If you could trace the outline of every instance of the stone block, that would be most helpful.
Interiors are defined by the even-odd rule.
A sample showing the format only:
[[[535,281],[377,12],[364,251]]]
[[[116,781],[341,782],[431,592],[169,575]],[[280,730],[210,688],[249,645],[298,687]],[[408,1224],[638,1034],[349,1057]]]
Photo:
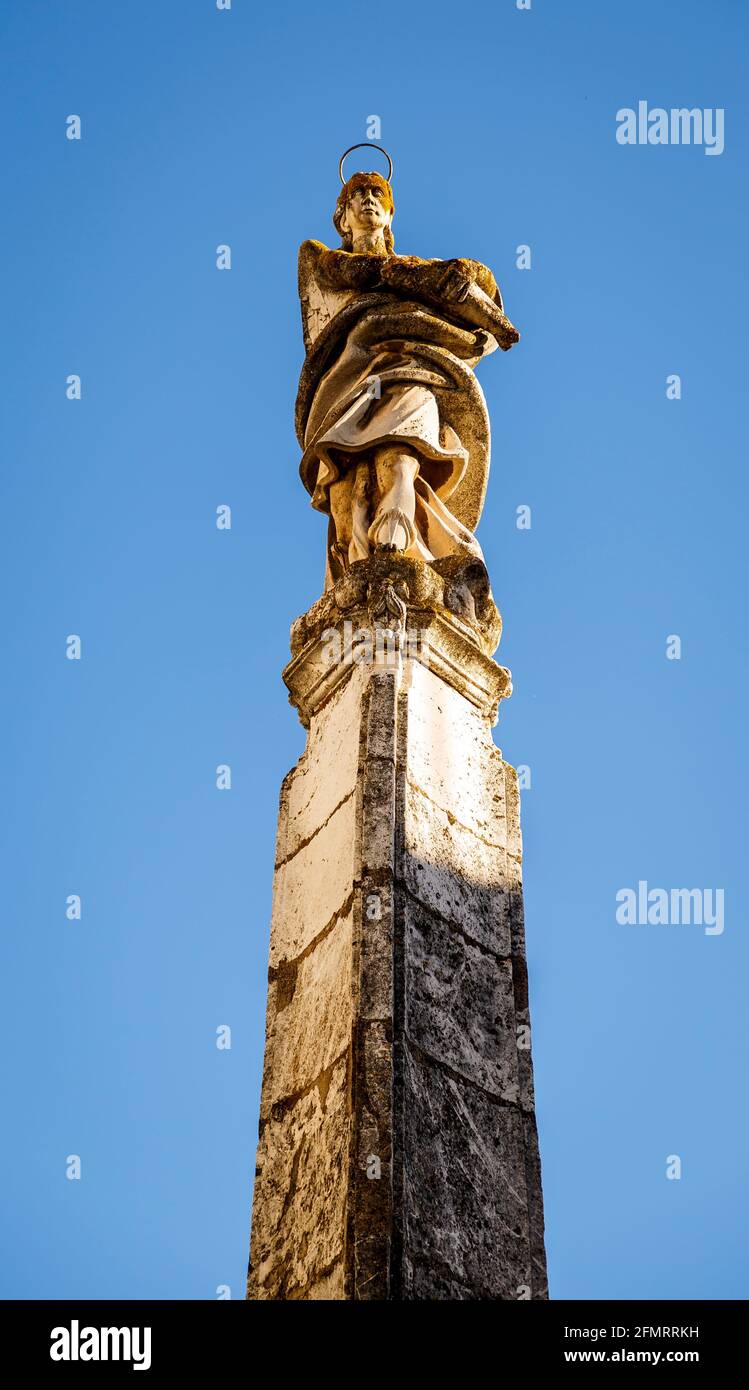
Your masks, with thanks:
[[[358,679],[351,679],[313,718],[309,732],[307,746],[297,765],[287,777],[285,785],[285,812],[283,844],[277,846],[277,862],[289,858],[324,825],[340,804],[354,793],[357,786],[362,695],[362,677],[358,672]]]
[[[438,1281],[450,1277],[472,1291],[473,1299],[516,1300],[520,1288],[531,1285],[531,1274],[523,1119],[517,1107],[502,1105],[478,1088],[455,1078],[436,1063],[415,1057],[406,1045],[403,1107],[404,1143],[403,1239],[405,1256],[424,1271],[431,1270]],[[420,1297],[440,1296],[421,1292]]]
[[[352,911],[348,912],[313,948],[289,965],[284,961],[276,979],[275,1016],[271,1069],[263,1099],[265,1105],[307,1089],[344,1052],[351,1042],[353,1001],[352,958]]]
[[[508,959],[499,960],[457,929],[439,920],[418,904],[406,902],[404,910],[405,1012],[407,1036],[419,1049],[474,1084],[509,1103],[519,1103],[519,1086],[512,965]]]
[[[480,839],[503,849],[506,842],[504,765],[499,751],[493,743],[488,722],[454,690],[421,665],[414,664],[408,702],[407,777],[422,793]]]
[[[293,1102],[275,1107],[261,1134],[258,1149],[248,1298],[264,1300],[307,1299],[307,1290],[320,1286],[343,1260],[350,1117],[347,1057],[339,1062],[319,1083]]]
[[[290,960],[301,954],[330,923],[337,913],[346,913],[350,904],[355,874],[356,826],[356,798],[352,795],[334,813],[315,835],[288,860],[277,867],[274,884],[270,956],[270,967],[276,969],[282,959]]]
[[[505,853],[501,848],[488,846],[409,784],[406,788],[402,849],[399,870],[410,893],[425,906],[459,926],[467,935],[498,955],[509,955],[510,939],[507,895],[504,876]]]

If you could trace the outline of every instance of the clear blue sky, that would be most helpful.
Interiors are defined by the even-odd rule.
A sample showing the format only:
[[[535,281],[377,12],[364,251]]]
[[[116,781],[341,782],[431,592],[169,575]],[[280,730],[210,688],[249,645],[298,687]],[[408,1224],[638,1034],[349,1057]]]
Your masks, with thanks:
[[[512,668],[516,689],[495,734],[507,759],[533,769],[523,804],[528,948],[552,1297],[746,1297],[746,900],[746,424],[747,12],[743,0],[632,0],[625,6],[586,0],[411,5],[234,2],[223,14],[212,0],[2,2],[3,241],[3,666],[5,925],[2,1292],[6,1297],[213,1298],[220,1283],[243,1295],[259,1095],[274,835],[279,784],[304,744],[281,681],[290,624],[321,592],[325,527],[300,486],[292,413],[302,349],[296,285],[296,248],[308,236],[332,243],[338,157],[377,113],[395,162],[396,250],[435,257],[472,256],[492,266],[523,341],[480,369],[493,421],[493,473],[480,534],[506,627],[499,658]],[[724,888],[725,933],[709,938],[697,926],[617,926],[615,893],[643,879],[653,886]],[[725,109],[725,150],[616,144],[615,113],[644,99],[651,105]],[[231,763],[233,790],[215,790],[215,766]],[[217,244],[232,245],[232,271],[215,270]],[[232,506],[232,532],[215,529],[216,506]],[[82,1181],[65,1179],[66,1155],[82,1156]],[[532,505],[532,531],[515,529],[517,505]],[[66,897],[82,895],[82,921],[66,921]],[[518,244],[532,246],[532,271],[515,269]],[[81,142],[65,139],[67,115],[81,115]],[[666,376],[682,376],[682,400],[666,400]],[[682,1180],[665,1179],[667,1155],[682,1157]],[[82,401],[65,399],[70,373],[82,376]],[[682,661],[665,659],[668,635],[681,635]],[[233,1028],[231,1052],[214,1046],[219,1024]],[[71,633],[82,636],[82,661],[64,657]]]

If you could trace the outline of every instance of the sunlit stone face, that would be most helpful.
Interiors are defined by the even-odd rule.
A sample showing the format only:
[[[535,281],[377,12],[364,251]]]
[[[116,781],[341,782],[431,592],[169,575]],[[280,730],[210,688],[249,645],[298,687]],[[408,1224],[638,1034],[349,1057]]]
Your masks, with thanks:
[[[361,235],[370,235],[384,229],[391,222],[391,213],[386,201],[386,192],[375,183],[356,189],[347,201],[346,210],[341,222],[342,230],[351,233],[354,238]]]

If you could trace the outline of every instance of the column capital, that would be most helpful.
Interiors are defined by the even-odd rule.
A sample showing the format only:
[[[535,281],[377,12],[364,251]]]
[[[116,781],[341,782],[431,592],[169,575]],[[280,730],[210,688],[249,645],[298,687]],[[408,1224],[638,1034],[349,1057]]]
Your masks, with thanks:
[[[502,619],[492,597],[486,568],[481,560],[452,557],[430,564],[386,551],[352,565],[346,575],[291,626],[292,659],[282,674],[291,700],[304,726],[357,669],[396,667],[409,660],[419,661],[467,699],[493,725],[497,720],[499,702],[512,693],[510,672],[491,658],[501,637]]]

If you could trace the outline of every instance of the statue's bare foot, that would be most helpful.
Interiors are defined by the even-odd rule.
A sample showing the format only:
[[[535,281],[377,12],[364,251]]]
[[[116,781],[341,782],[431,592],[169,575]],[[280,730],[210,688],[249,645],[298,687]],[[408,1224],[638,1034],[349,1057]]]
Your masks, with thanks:
[[[377,515],[369,529],[368,540],[373,547],[399,551],[408,551],[415,541],[415,528],[413,523],[405,513],[399,509],[391,509]]]

